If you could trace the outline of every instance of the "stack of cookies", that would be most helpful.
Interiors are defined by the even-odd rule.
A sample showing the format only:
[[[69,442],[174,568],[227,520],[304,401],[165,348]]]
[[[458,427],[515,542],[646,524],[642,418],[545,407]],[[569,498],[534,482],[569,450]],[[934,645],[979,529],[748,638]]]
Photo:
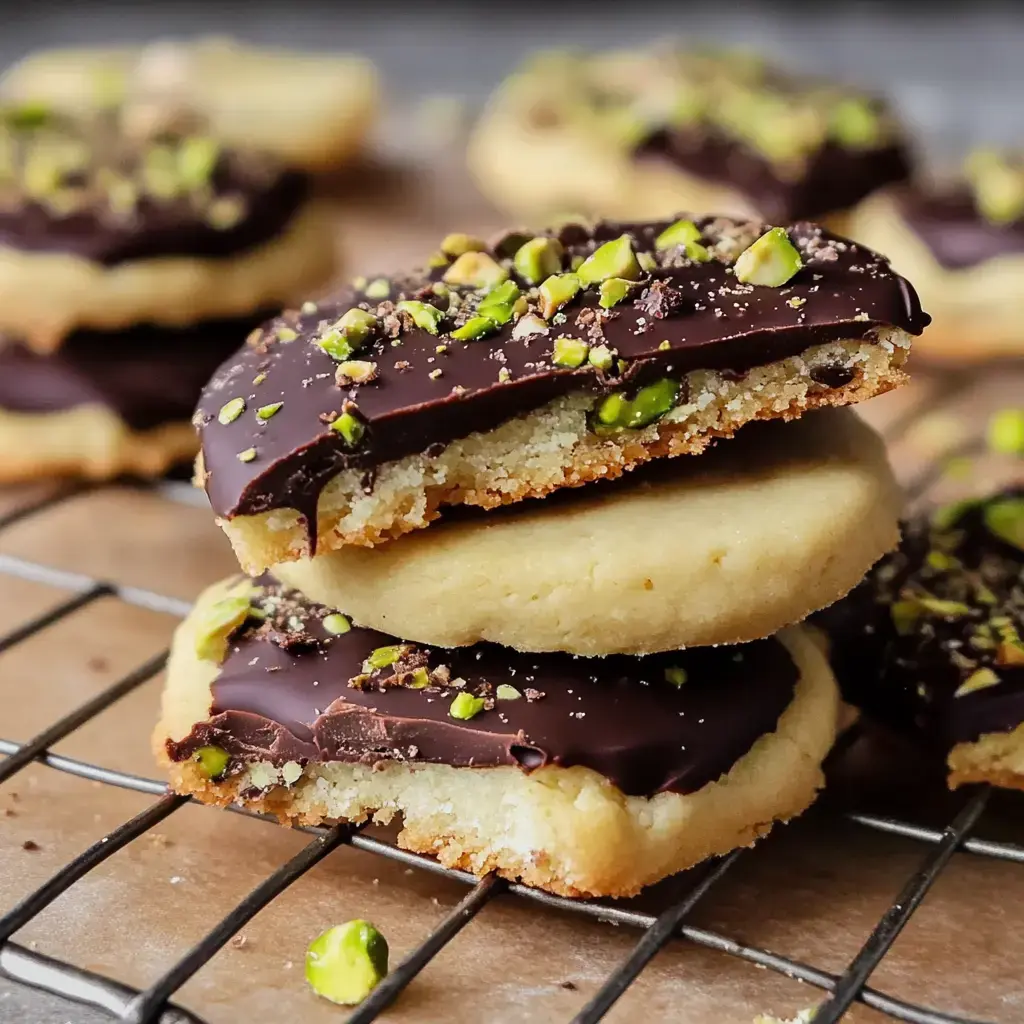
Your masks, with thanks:
[[[334,270],[336,241],[322,202],[312,199],[308,176],[259,151],[232,149],[194,120],[140,132],[118,108],[72,120],[34,103],[0,111],[0,482],[64,474],[96,479],[127,473],[151,476],[195,455],[196,445],[189,419],[203,384],[223,359],[269,315],[322,285]]]
[[[398,843],[473,872],[496,872],[563,895],[624,895],[709,857],[748,843],[809,806],[822,782],[821,763],[835,738],[838,693],[825,657],[799,622],[844,595],[898,539],[899,495],[879,440],[846,406],[899,385],[911,340],[927,323],[912,288],[877,255],[807,222],[781,227],[730,218],[686,218],[643,224],[568,224],[548,233],[511,232],[489,244],[462,234],[447,236],[422,273],[363,281],[336,306],[306,307],[270,321],[213,376],[196,412],[203,446],[197,473],[247,575],[207,590],[176,634],[155,748],[177,791],[214,803],[238,802],[295,824],[402,820]]]

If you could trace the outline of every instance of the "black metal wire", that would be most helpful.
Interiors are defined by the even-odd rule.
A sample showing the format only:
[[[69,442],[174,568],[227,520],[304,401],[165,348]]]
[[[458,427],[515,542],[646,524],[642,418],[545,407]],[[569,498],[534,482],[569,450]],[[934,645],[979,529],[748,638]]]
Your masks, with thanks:
[[[1024,847],[969,836],[984,808],[989,791],[980,789],[946,829],[936,830],[888,817],[849,812],[846,818],[862,826],[932,846],[932,850],[841,977],[685,922],[688,913],[735,861],[735,853],[718,862],[684,898],[657,916],[613,903],[570,900],[489,876],[482,879],[348,828],[304,828],[316,838],[256,888],[160,979],[143,992],[19,946],[9,937],[94,867],[190,800],[168,792],[164,782],[55,754],[51,747],[161,670],[166,651],[142,665],[26,743],[0,738],[0,783],[33,761],[78,777],[158,797],[152,805],[80,855],[0,919],[0,975],[103,1010],[127,1024],[203,1024],[200,1018],[167,1001],[247,922],[306,871],[343,843],[473,887],[461,901],[355,1012],[350,1021],[360,1024],[374,1020],[495,895],[506,892],[549,907],[644,931],[631,956],[613,972],[575,1019],[578,1024],[599,1022],[655,954],[675,936],[805,982],[831,994],[817,1011],[816,1024],[833,1024],[857,1001],[911,1024],[983,1024],[900,1000],[868,987],[868,979],[956,850],[1024,864]],[[181,617],[189,610],[189,603],[141,588],[119,586],[0,553],[0,573],[75,592],[73,596],[0,638],[0,654],[100,598],[113,597],[129,604]],[[0,516],[1,530],[89,489],[84,486],[57,492]],[[918,476],[910,489],[918,496],[934,482],[940,470],[933,464]],[[922,403],[895,422],[892,433],[905,432],[926,408]],[[182,500],[177,490],[156,488],[172,500]],[[952,455],[976,450],[977,442],[970,442]],[[231,808],[249,816],[264,817],[244,808]]]

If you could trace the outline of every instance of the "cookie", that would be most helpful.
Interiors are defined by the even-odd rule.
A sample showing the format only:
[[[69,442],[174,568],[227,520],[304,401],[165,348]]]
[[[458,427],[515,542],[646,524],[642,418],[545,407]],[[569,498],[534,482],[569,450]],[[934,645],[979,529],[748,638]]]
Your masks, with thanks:
[[[0,331],[39,352],[52,352],[74,329],[117,330],[139,323],[179,326],[210,318],[248,316],[261,309],[277,308],[323,284],[334,269],[334,239],[324,203],[309,199],[309,179],[258,153],[228,150],[208,135],[180,135],[139,142],[126,136],[116,122],[105,115],[87,123],[73,123],[22,110],[8,111],[0,126]]]
[[[913,733],[948,764],[950,788],[977,781],[1024,790],[1024,487],[939,509],[930,519],[920,518],[907,524],[899,551],[883,560],[848,598],[821,614],[816,621],[827,633],[833,663],[846,699],[880,721]]]
[[[189,328],[136,327],[117,333],[79,331],[72,334],[58,351],[44,356],[15,343],[0,344],[0,481],[9,482],[53,476],[105,479],[125,474],[151,478],[194,457],[198,445],[190,420],[199,392],[212,371],[264,318],[258,314],[251,318],[209,322]]]
[[[480,120],[469,146],[469,164],[480,189],[502,208],[526,217],[546,216],[572,210],[626,219],[657,218],[685,209],[761,217],[778,222],[835,217],[878,188],[907,178],[908,158],[900,129],[888,107],[876,98],[826,82],[791,76],[747,53],[655,49],[578,55],[557,52],[535,57],[498,89]]]
[[[447,237],[428,271],[395,280],[363,280],[345,302],[276,320],[212,378],[196,412],[203,448],[197,475],[246,572],[351,544],[370,546],[426,526],[447,506],[463,504],[489,508],[618,475],[654,458],[697,453],[755,419],[794,419],[809,409],[857,402],[902,384],[910,340],[928,324],[911,287],[878,256],[806,223],[786,229],[722,218],[636,224],[565,225],[556,235],[507,235],[490,246],[461,234]]]
[[[481,875],[490,871],[568,896],[623,896],[707,858],[747,844],[807,807],[822,783],[820,763],[834,740],[838,694],[822,653],[799,629],[737,649],[709,648],[644,658],[577,659],[567,655],[523,655],[490,644],[450,652],[418,646],[348,624],[345,618],[265,579],[216,585],[204,593],[175,636],[154,748],[177,791],[217,805],[237,802],[292,824],[402,820],[398,844]]]
[[[318,602],[345,609],[357,622],[413,640],[449,647],[488,641],[527,651],[565,651],[580,655],[637,654],[704,645],[737,643],[767,636],[838,599],[856,585],[870,566],[897,543],[901,495],[887,462],[882,440],[850,410],[825,410],[793,424],[759,423],[695,460],[678,460],[644,467],[619,480],[484,514],[446,517],[429,529],[372,549],[348,547],[307,560],[282,563],[273,571],[280,579]]]
[[[935,321],[920,351],[930,360],[961,363],[1024,355],[1024,204],[1024,156],[979,151],[969,159],[964,178],[941,187],[917,186],[874,196],[853,214],[849,234],[889,256],[900,272],[911,275]]]
[[[377,76],[371,63],[354,55],[300,53],[280,49],[251,47],[223,38],[160,42],[145,46],[107,49],[79,48],[40,51],[27,57],[8,70],[0,81],[0,99],[78,116],[120,106],[129,121],[152,133],[184,116],[199,120],[206,130],[229,146],[271,152],[288,166],[313,172],[342,166],[360,152],[377,107]]]

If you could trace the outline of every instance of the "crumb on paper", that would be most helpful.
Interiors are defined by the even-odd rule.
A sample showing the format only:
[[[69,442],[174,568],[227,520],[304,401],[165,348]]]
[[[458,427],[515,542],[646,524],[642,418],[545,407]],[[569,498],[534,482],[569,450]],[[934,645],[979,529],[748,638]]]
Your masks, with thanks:
[[[175,885],[179,884],[184,882],[184,877],[175,875],[177,876],[172,876],[169,880],[170,884]]]
[[[249,941],[245,935],[240,933],[233,937],[230,942],[231,947],[235,949],[244,949]]]
[[[796,1017],[784,1019],[766,1014],[759,1014],[754,1019],[753,1024],[809,1024],[813,1019],[816,1012],[815,1008],[806,1008],[797,1012]]]
[[[110,666],[108,659],[99,655],[95,655],[87,659],[86,665],[89,670],[97,673],[107,671]]]
[[[566,980],[559,983],[559,987],[568,991],[577,991],[577,986],[572,980]]]
[[[22,849],[31,852],[39,851],[41,849],[40,845],[33,840],[29,839],[22,842]]]
[[[166,847],[171,845],[171,841],[164,833],[153,832],[148,834],[149,839],[153,845],[161,847]]]

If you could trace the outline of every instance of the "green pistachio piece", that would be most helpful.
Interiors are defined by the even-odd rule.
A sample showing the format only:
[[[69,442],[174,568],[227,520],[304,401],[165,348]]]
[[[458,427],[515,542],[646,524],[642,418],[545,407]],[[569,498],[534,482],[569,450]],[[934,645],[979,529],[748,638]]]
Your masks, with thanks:
[[[637,252],[637,260],[641,268],[645,273],[649,273],[657,269],[658,265],[657,261],[651,253],[647,252]]]
[[[399,660],[407,649],[407,645],[397,644],[376,648],[368,655],[363,664],[364,671],[368,672],[389,667]]]
[[[603,399],[596,409],[596,418],[599,426],[609,429],[640,429],[658,420],[673,408],[677,401],[679,386],[677,381],[666,378],[638,390],[634,398],[628,399],[621,393],[615,393]]]
[[[582,365],[587,359],[589,348],[588,344],[583,340],[566,336],[559,336],[554,340],[552,358],[553,365],[565,368],[576,368]]]
[[[581,282],[578,276],[572,273],[550,276],[539,286],[540,310],[542,315],[546,320],[574,298],[581,288]]]
[[[484,710],[485,700],[464,691],[455,696],[449,709],[449,715],[455,719],[468,720]]]
[[[286,327],[279,327],[275,332],[275,336],[279,342],[288,343],[295,341],[298,337],[298,333],[292,328],[284,326]]]
[[[254,461],[257,455],[257,451],[254,447],[250,447],[236,454],[236,457],[240,462],[247,463]]]
[[[736,278],[743,283],[771,287],[780,287],[791,279],[803,266],[799,253],[790,241],[784,228],[775,227],[769,230],[742,252],[737,259],[734,270]]]
[[[512,338],[518,340],[548,333],[549,326],[545,320],[534,314],[527,313],[516,322],[512,332]]]
[[[333,613],[324,617],[322,624],[325,631],[332,635],[341,635],[350,632],[351,626],[350,620],[344,615],[340,613]]]
[[[677,666],[672,666],[665,669],[664,675],[667,682],[678,687],[680,687],[687,682],[687,673],[685,669]]]
[[[414,689],[426,689],[431,683],[428,670],[424,667],[418,667],[411,672],[411,680],[404,684],[407,688]]]
[[[897,600],[890,605],[890,616],[898,636],[908,636],[912,634],[923,615],[923,609],[916,600]]]
[[[999,643],[996,654],[996,662],[1001,666],[1024,666],[1024,643],[1018,640],[1004,640]]]
[[[476,289],[491,289],[508,279],[508,271],[484,251],[472,251],[461,254],[444,274],[443,279],[448,285],[464,286]]]
[[[336,382],[341,386],[345,386],[351,383],[360,384],[375,380],[377,373],[377,364],[371,361],[361,360],[345,360],[338,365],[335,372]]]
[[[990,668],[985,667],[975,671],[954,691],[954,697],[961,697],[977,691],[997,685],[1001,682],[1000,677]]]
[[[635,283],[619,278],[611,278],[602,282],[599,287],[600,298],[598,303],[604,308],[611,308],[625,300],[634,284]]]
[[[971,614],[970,606],[962,602],[940,599],[925,594],[914,598],[924,610],[934,615],[946,618],[956,618]]]
[[[226,652],[228,638],[233,632],[244,624],[251,612],[251,589],[247,584],[243,592],[225,596],[206,609],[198,622],[194,642],[195,653],[200,659],[218,662],[222,660]]]
[[[434,305],[414,300],[404,300],[397,303],[396,308],[410,315],[416,325],[431,334],[437,335],[439,331],[439,325],[445,314]]]
[[[523,245],[514,253],[513,264],[516,271],[529,285],[538,284],[551,275],[558,274],[562,265],[563,247],[556,239],[548,237],[535,237]]]
[[[829,135],[843,146],[854,149],[864,149],[877,146],[882,140],[883,132],[880,114],[873,104],[866,99],[855,97],[849,97],[842,100],[832,109],[829,121]]]
[[[352,920],[342,925],[329,928],[308,946],[305,963],[305,974],[307,982],[318,995],[334,1003],[342,1005],[356,1005],[364,1000],[388,973],[389,948],[385,939],[373,925],[364,920]]]
[[[928,567],[938,572],[952,571],[958,568],[960,564],[957,559],[944,552],[936,549],[928,552],[925,560]]]
[[[340,361],[349,359],[353,353],[361,347],[376,328],[378,321],[373,314],[358,308],[352,308],[344,313],[323,335],[316,339],[316,344],[333,359]]]
[[[260,420],[265,422],[275,415],[283,406],[283,402],[280,401],[259,407],[256,411],[256,417]]]
[[[230,760],[230,756],[226,750],[217,746],[204,746],[196,749],[192,759],[198,763],[202,772],[209,779],[214,780],[223,775]]]
[[[514,281],[506,281],[487,293],[480,302],[476,311],[479,316],[486,317],[500,325],[504,325],[511,320],[521,296],[520,288]]]
[[[342,436],[349,447],[355,447],[362,438],[365,432],[365,426],[359,418],[349,411],[344,411],[330,425],[331,429]]]
[[[1007,498],[991,502],[984,507],[983,517],[986,528],[995,536],[1019,550],[1024,551],[1024,498]]]
[[[993,224],[1009,224],[1024,216],[1024,168],[1013,166],[1010,161],[994,150],[980,150],[972,154],[967,161],[966,174],[972,185],[976,204],[983,217]]]
[[[692,220],[678,220],[663,230],[655,239],[655,249],[661,251],[699,241],[702,233]]]
[[[515,687],[506,683],[497,685],[495,693],[498,700],[513,700],[522,698],[522,693]]]
[[[363,291],[367,298],[377,300],[382,300],[387,298],[390,293],[390,282],[385,278],[377,278],[367,284]]]
[[[987,429],[987,441],[989,449],[1000,454],[1015,455],[1024,455],[1024,409],[1007,408],[994,413],[989,421]]]
[[[451,257],[458,257],[466,253],[484,251],[487,247],[484,241],[464,233],[449,233],[442,241],[440,247],[441,252]]]
[[[497,325],[490,317],[478,316],[470,319],[463,326],[452,331],[451,336],[454,340],[465,341],[472,341],[493,333],[497,330]]]
[[[603,244],[589,257],[580,266],[576,272],[581,284],[585,287],[613,278],[636,280],[642,276],[642,270],[636,256],[629,235],[623,234],[618,238]]]
[[[593,346],[589,351],[588,356],[589,363],[602,372],[606,372],[611,369],[613,363],[614,355],[613,351],[606,345]]]
[[[177,153],[177,173],[182,184],[186,190],[193,191],[209,184],[220,155],[220,148],[215,139],[204,136],[191,136],[182,140]]]
[[[685,246],[685,251],[687,258],[694,262],[699,262],[701,263],[710,261],[711,255],[707,247],[698,242],[688,242]]]
[[[6,112],[6,119],[12,127],[23,130],[38,128],[46,124],[51,119],[51,111],[47,105],[38,100],[28,100]]]
[[[218,421],[223,425],[227,425],[238,419],[245,409],[245,400],[239,396],[230,400],[223,405],[218,412]]]

